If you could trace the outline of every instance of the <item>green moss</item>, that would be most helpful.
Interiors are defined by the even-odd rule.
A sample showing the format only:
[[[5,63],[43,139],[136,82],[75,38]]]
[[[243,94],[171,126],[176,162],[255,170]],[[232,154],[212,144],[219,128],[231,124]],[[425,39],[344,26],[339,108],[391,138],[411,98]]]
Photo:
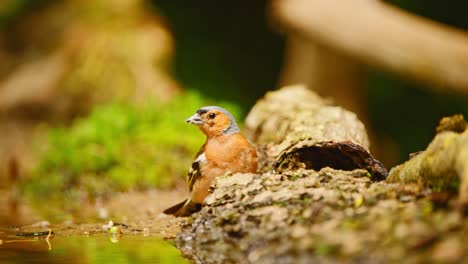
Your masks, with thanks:
[[[283,208],[287,207],[287,204],[285,202],[279,201],[275,201],[271,203],[273,204],[272,205],[278,206],[279,207],[283,207]]]
[[[334,254],[338,251],[339,247],[336,245],[331,244],[324,241],[318,241],[315,247],[315,254],[318,256],[330,256]]]
[[[204,137],[196,127],[187,124],[183,121],[191,115],[201,106],[214,103],[206,100],[194,92],[188,92],[165,104],[149,101],[139,105],[134,105],[127,103],[113,103],[97,107],[89,116],[77,120],[69,127],[51,128],[48,133],[46,143],[40,154],[40,161],[32,176],[24,186],[27,192],[47,196],[65,193],[74,196],[106,193],[116,191],[124,191],[154,187],[168,187],[172,185],[178,180],[184,179],[193,157],[204,141]],[[216,102],[231,111],[237,117],[240,109],[232,105]]]
[[[301,177],[298,175],[292,175],[288,178],[292,181],[294,181],[298,179],[299,178]]]

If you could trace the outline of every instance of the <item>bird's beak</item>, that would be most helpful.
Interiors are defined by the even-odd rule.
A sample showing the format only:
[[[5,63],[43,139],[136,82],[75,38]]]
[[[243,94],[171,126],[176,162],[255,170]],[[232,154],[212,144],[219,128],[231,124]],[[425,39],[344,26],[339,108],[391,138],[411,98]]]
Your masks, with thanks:
[[[199,114],[197,113],[195,114],[189,118],[185,120],[185,122],[196,125],[200,125],[204,124],[204,123]]]

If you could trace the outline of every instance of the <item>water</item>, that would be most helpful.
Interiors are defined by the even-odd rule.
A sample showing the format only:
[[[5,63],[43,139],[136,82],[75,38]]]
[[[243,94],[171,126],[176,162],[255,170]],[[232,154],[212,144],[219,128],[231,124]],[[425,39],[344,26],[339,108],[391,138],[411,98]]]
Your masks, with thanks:
[[[0,238],[2,242],[0,245],[0,263],[81,263],[85,264],[90,263],[111,263],[115,264],[126,263],[188,263],[181,255],[179,251],[168,242],[155,237],[149,237],[130,235],[123,236],[118,240],[113,239],[112,236],[72,236],[68,237],[64,236],[56,236],[52,238],[46,239],[46,237],[36,238],[30,238],[18,237],[11,233],[0,231]]]
[[[55,234],[50,236],[31,237],[17,236],[17,232],[36,231],[44,231],[49,228],[40,226],[36,227],[29,225],[42,218],[30,213],[24,209],[26,203],[17,203],[14,199],[10,199],[9,190],[0,189],[0,264],[7,263],[46,263],[50,264],[57,263],[85,263],[110,263],[114,264],[127,263],[187,263],[187,260],[182,257],[180,251],[167,241],[161,239],[154,235],[147,235],[143,232],[129,232],[131,228],[123,230],[124,235],[116,236],[102,230],[103,221],[93,224],[92,220],[80,220],[82,224],[57,224],[60,217],[47,218],[53,223],[51,227]],[[134,211],[125,207],[123,211],[135,213],[129,221],[134,219],[141,224],[131,224],[136,229],[142,229],[148,226],[150,231],[157,225],[168,225],[164,222],[158,222],[154,217],[150,216],[143,218],[136,213],[134,207]],[[11,226],[22,226],[18,229]],[[83,235],[85,232],[94,235]]]

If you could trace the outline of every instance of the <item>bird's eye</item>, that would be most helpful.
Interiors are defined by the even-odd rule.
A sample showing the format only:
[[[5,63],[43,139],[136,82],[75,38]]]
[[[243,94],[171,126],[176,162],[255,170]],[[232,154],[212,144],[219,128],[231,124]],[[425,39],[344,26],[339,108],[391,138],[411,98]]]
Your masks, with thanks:
[[[214,113],[210,113],[209,116],[210,120],[211,119],[215,118],[216,114]]]

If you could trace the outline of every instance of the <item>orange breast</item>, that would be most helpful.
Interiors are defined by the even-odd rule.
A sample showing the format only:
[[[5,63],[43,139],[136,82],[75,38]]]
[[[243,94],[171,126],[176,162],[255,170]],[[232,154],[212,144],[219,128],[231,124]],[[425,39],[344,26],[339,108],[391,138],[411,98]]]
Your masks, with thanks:
[[[201,169],[201,175],[194,187],[192,193],[192,201],[195,202],[202,203],[205,198],[208,194],[208,191],[212,181],[215,177],[229,173],[235,173],[239,172],[248,173],[256,173],[257,171],[258,161],[256,151],[254,147],[240,134],[221,136],[206,141],[205,153],[207,161]]]
[[[214,166],[225,169],[233,173],[240,172],[256,172],[258,162],[255,148],[240,134],[237,134],[217,137],[208,141],[205,150],[205,154],[209,163],[213,163]]]

